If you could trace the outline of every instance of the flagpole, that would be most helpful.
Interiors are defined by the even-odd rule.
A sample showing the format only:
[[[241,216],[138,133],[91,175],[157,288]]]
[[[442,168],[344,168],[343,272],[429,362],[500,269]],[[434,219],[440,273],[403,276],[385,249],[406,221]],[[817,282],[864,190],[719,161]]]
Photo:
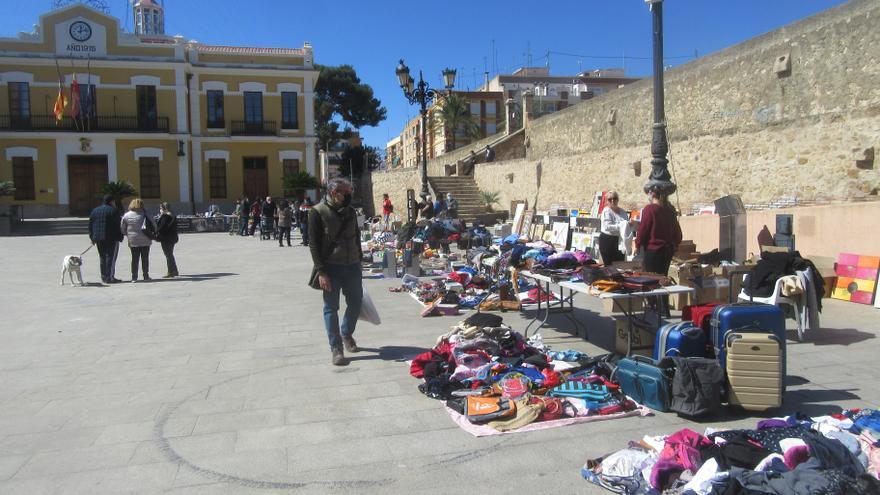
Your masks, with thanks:
[[[63,77],[58,60],[56,55],[54,58],[59,81],[59,90],[53,110],[56,118],[56,128],[63,119],[63,116],[66,105],[63,88]]]
[[[76,69],[74,64],[72,58],[68,59],[71,66],[72,72],[72,81],[70,89],[70,105],[71,109],[75,108],[79,108],[81,106],[79,101],[74,102],[74,96],[73,92],[74,88],[74,83],[76,80]],[[84,130],[81,127],[76,115],[71,116],[75,127],[78,132],[82,132]],[[79,91],[77,91],[77,100],[79,100]],[[77,113],[81,116],[81,111]],[[78,90],[78,83],[77,85],[76,85]]]

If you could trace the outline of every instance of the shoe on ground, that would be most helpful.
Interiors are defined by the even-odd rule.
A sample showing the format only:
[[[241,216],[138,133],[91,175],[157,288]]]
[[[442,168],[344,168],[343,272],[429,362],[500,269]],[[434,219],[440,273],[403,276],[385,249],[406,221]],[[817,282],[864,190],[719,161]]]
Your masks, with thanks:
[[[137,279],[135,278],[134,278],[129,282],[133,283],[137,283]]]
[[[146,281],[150,281],[152,280],[149,276],[145,275],[144,274],[143,280]]]
[[[360,350],[355,340],[351,337],[343,337],[344,348],[346,352],[355,353],[359,352]]]
[[[331,350],[331,361],[333,365],[338,366],[342,366],[347,364],[346,360],[344,356],[343,350],[339,348]]]
[[[113,284],[122,283],[122,280],[115,278],[111,278],[109,282]]]
[[[165,275],[161,278],[165,279],[172,278],[174,275],[170,273],[169,273]]]

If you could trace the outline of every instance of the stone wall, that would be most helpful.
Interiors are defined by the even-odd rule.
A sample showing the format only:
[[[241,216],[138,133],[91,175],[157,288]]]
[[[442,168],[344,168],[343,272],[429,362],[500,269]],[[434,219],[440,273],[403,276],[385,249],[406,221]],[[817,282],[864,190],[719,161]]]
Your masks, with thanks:
[[[406,168],[388,171],[379,171],[371,173],[372,183],[372,193],[373,207],[376,214],[381,214],[382,204],[382,193],[388,193],[394,207],[395,213],[405,220],[406,216],[406,193],[407,189],[412,188],[418,194],[421,188],[421,181],[418,167],[414,168]]]
[[[854,0],[843,5],[666,72],[666,111],[670,141],[670,168],[679,189],[673,200],[684,213],[727,194],[740,194],[746,203],[768,203],[784,198],[821,200],[872,199],[880,188],[880,175],[874,161],[874,152],[880,145],[880,34],[875,25],[880,16],[880,1]],[[589,205],[596,190],[620,190],[623,207],[637,208],[645,204],[642,189],[650,172],[650,147],[652,112],[652,82],[649,78],[530,122],[525,142],[526,158],[477,165],[474,175],[481,189],[501,192],[502,205],[523,198],[543,210],[555,204],[569,206]],[[432,163],[437,169],[428,173],[442,175],[443,156]],[[538,164],[541,177],[538,187]]]

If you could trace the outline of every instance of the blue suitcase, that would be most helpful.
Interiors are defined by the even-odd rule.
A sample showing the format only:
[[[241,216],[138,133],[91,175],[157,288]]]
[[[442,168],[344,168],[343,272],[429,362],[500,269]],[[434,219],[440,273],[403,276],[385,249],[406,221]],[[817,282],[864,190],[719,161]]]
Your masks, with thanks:
[[[786,341],[785,318],[783,311],[777,306],[758,303],[737,303],[717,306],[713,312],[711,320],[711,340],[715,355],[722,369],[726,369],[727,336],[733,332],[754,332],[771,334],[775,336],[780,344],[782,382],[782,391],[785,391],[786,361]]]
[[[705,357],[707,349],[708,340],[705,331],[691,321],[682,321],[684,322],[666,324],[659,329],[656,335],[653,357],[657,362],[664,357]]]
[[[652,409],[662,412],[668,412],[671,404],[671,378],[668,371],[657,367],[653,359],[643,356],[636,355],[631,358],[623,358],[619,362],[613,378],[618,382],[623,392],[634,400]]]

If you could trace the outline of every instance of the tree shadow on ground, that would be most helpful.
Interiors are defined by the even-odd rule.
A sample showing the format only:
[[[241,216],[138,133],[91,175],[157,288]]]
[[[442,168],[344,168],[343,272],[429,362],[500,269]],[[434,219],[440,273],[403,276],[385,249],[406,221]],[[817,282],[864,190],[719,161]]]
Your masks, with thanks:
[[[845,328],[841,329],[829,328],[821,328],[819,332],[815,332],[807,335],[807,339],[802,343],[810,344],[818,346],[833,345],[847,346],[876,338],[875,334],[858,330],[853,328]]]
[[[183,275],[172,278],[160,278],[152,279],[153,282],[183,282],[181,281],[199,282],[207,280],[215,280],[219,278],[239,275],[236,273],[220,272],[218,273],[194,274]]]
[[[425,348],[405,346],[383,346],[379,348],[373,348],[361,347],[360,352],[356,355],[346,355],[349,361],[372,360],[379,359],[386,361],[404,362],[411,359],[420,354],[429,350]],[[373,353],[370,355],[365,355],[362,353]]]

